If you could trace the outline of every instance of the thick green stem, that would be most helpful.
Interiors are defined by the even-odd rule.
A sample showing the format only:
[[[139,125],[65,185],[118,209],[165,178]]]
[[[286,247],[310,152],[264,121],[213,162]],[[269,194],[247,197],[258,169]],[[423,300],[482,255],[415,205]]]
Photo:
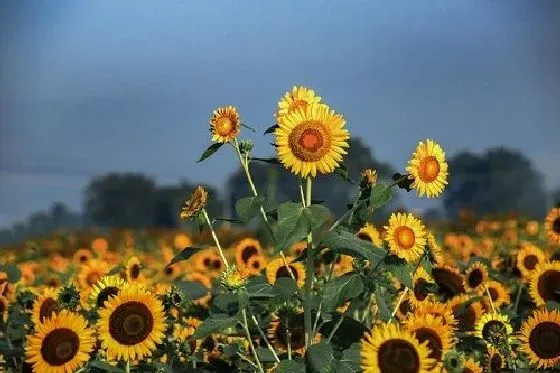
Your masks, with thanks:
[[[125,368],[125,372],[128,373],[130,373],[130,361],[127,360]]]
[[[203,216],[204,216],[208,226],[211,232],[212,237],[217,247],[218,251],[219,254],[226,268],[229,268],[229,265],[227,259],[226,259],[221,246],[218,238],[213,228],[212,223],[210,219],[206,210],[202,209]]]
[[[261,363],[259,359],[255,348],[251,337],[248,325],[247,314],[245,309],[242,309],[243,324],[243,328],[246,334],[250,347],[253,357],[257,365],[259,372],[264,373]]]
[[[306,348],[310,347],[312,339],[312,319],[311,314],[312,292],[312,288],[314,276],[314,269],[315,257],[312,248],[312,233],[310,232],[307,237],[307,249],[306,266],[305,289],[305,307],[304,318],[305,332]],[[312,187],[312,179],[309,175],[306,179],[305,198],[305,207],[309,207],[311,205]]]

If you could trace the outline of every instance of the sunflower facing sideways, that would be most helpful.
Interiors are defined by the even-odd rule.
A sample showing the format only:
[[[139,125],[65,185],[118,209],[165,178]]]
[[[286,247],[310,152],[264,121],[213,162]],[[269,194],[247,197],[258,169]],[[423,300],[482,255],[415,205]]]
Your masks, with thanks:
[[[304,108],[299,108],[293,112],[278,117],[278,126],[275,131],[275,142],[279,161],[291,172],[302,177],[315,176],[319,173],[326,174],[333,172],[342,161],[342,157],[347,151],[343,148],[348,148],[349,131],[344,128],[345,122],[341,114],[337,114],[326,105],[313,103]]]
[[[420,343],[428,342],[427,346],[431,351],[429,357],[435,360],[437,365],[442,364],[443,357],[453,348],[454,344],[453,328],[450,324],[444,325],[441,317],[439,317],[429,314],[419,316],[415,315],[405,321],[406,329],[412,333]]]
[[[385,227],[386,231],[385,239],[388,241],[390,253],[399,257],[410,263],[420,258],[424,251],[426,243],[426,231],[424,225],[421,220],[408,213],[393,213],[389,220],[389,225]]]
[[[549,241],[555,244],[560,245],[560,208],[557,207],[551,210],[547,215],[545,219],[545,229],[546,235]]]
[[[35,301],[33,305],[32,320],[34,324],[38,324],[42,322],[51,317],[54,313],[58,313],[61,309],[61,308],[57,301],[59,290],[52,288],[45,288],[38,297]]]
[[[95,342],[94,333],[92,329],[87,327],[87,321],[80,315],[63,310],[59,313],[55,314],[44,322],[36,325],[35,334],[29,336],[27,340],[26,353],[26,362],[33,364],[33,372],[38,373],[66,373],[75,371],[88,361]]]
[[[367,223],[357,232],[357,236],[361,239],[369,242],[378,247],[382,247],[383,241],[380,233],[376,227],[369,223]]]
[[[429,285],[434,283],[434,280],[432,278],[423,267],[419,266],[415,273],[413,277],[413,281],[412,296],[409,298],[414,305],[417,305],[430,299],[431,295],[428,288]]]
[[[533,274],[532,274],[529,285],[529,293],[534,303],[538,306],[544,305],[549,301],[560,302],[560,262],[554,261],[550,262],[546,262],[543,264],[538,266]]]
[[[121,288],[125,287],[126,283],[120,276],[116,275],[102,277],[92,288],[89,296],[89,300],[90,304],[98,308],[104,307],[106,301],[118,294]]]
[[[443,192],[444,187],[447,183],[448,167],[445,157],[445,153],[440,145],[432,140],[428,139],[426,143],[420,142],[417,147],[410,160],[406,169],[415,179],[411,186],[417,191],[418,196],[422,197],[424,194],[429,198],[436,197]]]
[[[535,312],[522,324],[520,332],[521,336],[519,338],[521,343],[520,350],[528,355],[531,364],[540,368],[548,368],[556,366],[560,361],[560,313],[558,310],[550,311],[545,309]]]
[[[106,350],[107,356],[110,360],[121,360],[130,361],[147,357],[163,340],[166,327],[164,308],[162,304],[155,296],[136,284],[131,284],[121,289],[119,294],[105,302],[105,307],[99,310],[98,330],[102,348]]]
[[[227,143],[236,138],[240,132],[240,121],[239,114],[236,108],[232,106],[224,106],[214,110],[210,122],[210,128],[212,135],[212,141],[223,143]]]
[[[298,287],[303,287],[305,280],[305,267],[301,263],[297,262],[293,262],[294,257],[286,257],[286,261],[288,264],[289,270],[287,267],[282,257],[270,261],[266,267],[266,276],[270,284],[275,284],[276,280],[281,277],[291,277],[290,270],[295,279]]]
[[[428,342],[420,343],[410,331],[400,329],[395,323],[391,324],[382,324],[375,328],[362,339],[360,352],[361,360],[361,367],[364,373],[384,373],[405,372],[426,373],[431,372],[436,361],[430,357],[431,351],[428,347]]]
[[[88,289],[92,287],[103,276],[107,273],[109,269],[106,262],[96,259],[92,259],[86,264],[82,266],[78,275],[78,281],[83,289]]]

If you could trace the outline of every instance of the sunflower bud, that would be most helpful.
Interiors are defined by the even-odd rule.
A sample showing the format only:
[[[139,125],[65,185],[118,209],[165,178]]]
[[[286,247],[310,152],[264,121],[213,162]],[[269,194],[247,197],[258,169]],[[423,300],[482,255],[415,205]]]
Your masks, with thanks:
[[[60,291],[58,297],[58,301],[63,309],[67,309],[71,311],[76,311],[80,303],[80,294],[75,284],[70,283],[63,286]]]
[[[444,361],[444,365],[446,372],[453,373],[459,373],[463,371],[463,357],[458,352],[454,351],[449,351],[445,356]]]
[[[187,220],[198,215],[205,206],[207,202],[208,196],[208,192],[202,186],[198,186],[187,200],[185,201],[180,214],[180,218],[183,220]]]
[[[254,147],[253,143],[249,140],[244,140],[239,143],[239,147],[240,153],[244,155],[246,154],[250,154]]]
[[[237,268],[234,264],[232,266],[226,269],[220,276],[220,280],[222,285],[230,289],[235,290],[244,287],[247,282],[248,271],[244,268]]]
[[[377,171],[374,169],[367,169],[361,172],[361,187],[363,188],[370,187],[370,188],[377,184]]]

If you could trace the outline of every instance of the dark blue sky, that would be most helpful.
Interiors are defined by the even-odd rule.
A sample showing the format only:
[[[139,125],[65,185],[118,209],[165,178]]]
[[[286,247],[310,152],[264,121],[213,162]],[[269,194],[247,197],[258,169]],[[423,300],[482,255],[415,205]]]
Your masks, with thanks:
[[[201,165],[194,162],[209,142],[208,121],[212,108],[226,104],[237,105],[245,123],[262,130],[270,125],[278,98],[295,83],[310,86],[346,118],[351,134],[365,138],[377,157],[402,169],[418,140],[433,136],[450,154],[463,149],[481,151],[488,146],[505,145],[523,150],[543,172],[553,173],[545,180],[549,188],[560,184],[560,1],[460,1],[456,0],[404,1],[160,1],[4,1],[0,8],[0,100],[0,227],[60,200],[77,209],[82,205],[82,189],[92,175],[110,171],[141,171],[154,176],[161,184],[185,178],[220,184],[237,165],[231,154],[221,154]],[[257,152],[270,154],[267,138],[257,136]],[[422,202],[408,198],[410,205],[423,207]]]

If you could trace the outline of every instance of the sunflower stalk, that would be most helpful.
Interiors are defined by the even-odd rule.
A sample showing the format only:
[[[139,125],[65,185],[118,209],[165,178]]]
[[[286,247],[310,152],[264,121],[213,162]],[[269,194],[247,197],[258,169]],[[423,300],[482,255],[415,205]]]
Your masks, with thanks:
[[[305,307],[304,314],[305,336],[306,348],[310,347],[312,339],[312,317],[311,313],[312,293],[312,289],[314,273],[315,256],[312,249],[312,243],[313,237],[310,231],[307,237],[306,275],[305,280]],[[304,207],[306,208],[311,205],[312,191],[312,179],[309,175],[305,180],[306,184],[305,191],[305,202]]]
[[[220,243],[216,233],[213,228],[211,221],[206,210],[203,207],[202,212],[204,217],[209,228],[211,232],[212,237],[217,247],[218,251],[219,254],[227,270],[228,268],[229,270],[229,265],[227,260],[224,254]]]
[[[248,323],[247,314],[246,310],[243,308],[241,312],[242,312],[243,321],[242,326],[245,332],[247,339],[249,343],[252,354],[258,368],[259,372],[264,373],[264,371],[253,343],[249,329]]]
[[[389,320],[388,319],[388,324],[390,324],[395,318],[396,313],[397,313],[400,306],[409,290],[408,286],[407,288],[406,286],[400,297],[393,311]]]
[[[274,349],[268,340],[265,334],[260,327],[258,321],[254,315],[251,315],[251,319],[257,328],[262,339],[264,340],[267,347],[271,352],[278,363],[280,362],[280,360],[277,355]]]

